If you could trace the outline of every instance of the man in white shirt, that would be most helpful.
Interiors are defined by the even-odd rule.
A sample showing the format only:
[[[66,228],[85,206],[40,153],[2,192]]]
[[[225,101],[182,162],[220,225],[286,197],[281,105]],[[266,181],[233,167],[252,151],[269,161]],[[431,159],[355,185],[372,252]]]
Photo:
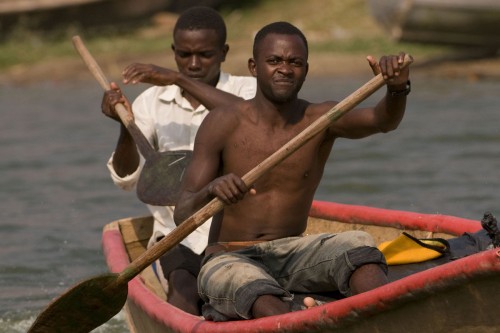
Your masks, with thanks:
[[[226,29],[223,19],[216,11],[207,7],[194,7],[181,14],[174,28],[172,48],[179,72],[148,64],[132,64],[123,71],[124,83],[149,83],[155,85],[145,91],[133,102],[132,107],[135,122],[151,144],[159,151],[192,150],[196,133],[202,121],[210,109],[216,106],[227,105],[242,98],[249,99],[255,96],[256,83],[254,78],[233,76],[221,71],[221,66],[230,47],[226,43]],[[196,280],[207,241],[211,221],[209,220],[156,262],[156,270],[161,280],[169,286],[164,286],[168,291],[168,302],[191,314],[199,315],[199,297],[197,291]],[[121,188],[129,191],[135,188],[145,159],[140,155],[132,138],[122,123],[120,136],[115,150],[107,164],[114,183]],[[152,245],[175,228],[172,206],[157,206],[147,205],[155,219],[154,230],[148,246]],[[118,102],[129,104],[120,91],[116,83],[111,83],[112,89],[104,94],[102,108],[104,114],[119,121],[113,107]]]

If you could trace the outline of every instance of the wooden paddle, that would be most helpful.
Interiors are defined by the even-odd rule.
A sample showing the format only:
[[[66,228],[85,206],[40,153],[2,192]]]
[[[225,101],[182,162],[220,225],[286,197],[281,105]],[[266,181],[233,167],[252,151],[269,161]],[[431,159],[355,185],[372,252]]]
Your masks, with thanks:
[[[145,159],[145,163],[142,169],[136,188],[138,198],[143,202],[148,204],[162,206],[174,206],[178,197],[182,176],[192,154],[191,150],[183,150],[160,152],[155,151],[144,135],[137,126],[134,121],[133,115],[129,113],[123,104],[116,104],[115,109],[122,122],[133,138],[140,152]],[[79,36],[74,36],[72,39],[75,48],[80,55],[92,74],[104,90],[110,90],[110,85],[103,72],[95,60],[87,49]]]
[[[122,309],[125,303],[128,291],[128,282],[148,266],[181,241],[208,219],[222,209],[224,205],[219,199],[215,198],[201,209],[183,222],[175,229],[155,245],[147,250],[139,257],[131,263],[120,274],[107,274],[89,279],[80,283],[52,302],[38,317],[28,333],[61,332],[86,333],[106,322]],[[294,138],[246,174],[243,179],[247,185],[253,184],[258,178],[289,156],[316,135],[383,86],[384,80],[381,74],[379,74],[334,107],[300,133]],[[407,56],[402,67],[408,66],[412,61],[411,56]]]

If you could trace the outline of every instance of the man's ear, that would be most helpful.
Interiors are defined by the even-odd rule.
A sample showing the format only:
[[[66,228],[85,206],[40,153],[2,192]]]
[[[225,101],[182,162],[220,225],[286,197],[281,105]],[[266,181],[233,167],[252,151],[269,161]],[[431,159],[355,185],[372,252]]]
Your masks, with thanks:
[[[249,71],[253,77],[255,77],[257,76],[256,69],[256,63],[254,59],[253,58],[249,58],[248,63],[248,67]]]
[[[223,53],[222,57],[221,62],[224,62],[226,59],[226,57],[229,51],[229,46],[230,45],[226,44],[223,46],[222,53]]]

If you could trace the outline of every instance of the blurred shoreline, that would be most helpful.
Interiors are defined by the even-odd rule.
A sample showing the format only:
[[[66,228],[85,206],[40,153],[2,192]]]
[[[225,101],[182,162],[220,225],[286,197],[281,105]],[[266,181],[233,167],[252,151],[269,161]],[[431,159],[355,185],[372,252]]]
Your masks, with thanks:
[[[88,70],[79,58],[57,59],[42,62],[31,65],[16,65],[0,73],[0,84],[15,85],[37,84],[41,82],[84,81],[93,79]],[[452,79],[479,80],[500,80],[500,56],[490,58],[454,60],[443,57],[439,59],[419,59],[417,56],[411,70],[412,76],[435,77]],[[322,52],[311,52],[309,60],[310,67],[308,77],[362,77],[371,75],[371,71],[364,57],[357,54],[351,55]],[[121,72],[124,67],[133,62],[152,63],[172,69],[177,69],[169,51],[153,54],[135,55],[118,57],[95,57],[110,81],[117,81],[121,80]],[[222,66],[222,70],[236,75],[248,75],[247,62],[251,55],[247,52],[243,52],[231,48],[228,58]]]
[[[413,55],[412,77],[416,76],[474,80],[500,80],[500,50],[495,54],[487,54],[477,48],[462,49],[448,48],[444,45],[426,45],[393,42],[390,37],[374,20],[370,14],[365,0],[355,0],[332,2],[326,7],[323,0],[310,0],[306,2],[298,0],[288,0],[285,12],[278,1],[260,0],[251,6],[222,12],[228,29],[229,54],[221,69],[235,75],[248,75],[247,62],[251,54],[253,36],[265,23],[280,20],[288,21],[300,28],[308,39],[310,48],[308,77],[371,77],[371,71],[365,59],[369,53],[377,58],[383,55],[405,51]],[[63,39],[54,43],[38,40],[39,36],[19,35],[14,38],[16,44],[7,48],[4,55],[7,64],[11,61],[14,65],[6,66],[0,73],[0,84],[14,85],[35,84],[46,81],[59,82],[93,80],[86,67],[71,46],[71,35],[80,33],[110,81],[120,81],[122,68],[134,62],[151,63],[172,69],[177,69],[170,49],[171,35],[178,13],[161,12],[152,16],[148,24],[125,34],[107,35],[105,31],[97,30],[92,34],[89,30],[76,28],[65,30]],[[20,55],[27,53],[37,56],[26,58]],[[52,48],[60,51],[46,52]]]

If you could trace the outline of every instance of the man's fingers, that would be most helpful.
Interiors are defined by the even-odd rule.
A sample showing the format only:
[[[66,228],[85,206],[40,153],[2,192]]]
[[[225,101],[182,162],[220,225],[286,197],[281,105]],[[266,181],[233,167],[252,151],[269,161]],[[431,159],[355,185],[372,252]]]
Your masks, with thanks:
[[[370,55],[366,58],[371,68],[374,75],[377,75],[381,73],[380,67],[377,62],[373,57],[373,56]]]
[[[122,71],[123,81],[123,82],[127,84],[131,82],[135,85],[138,81],[137,77],[141,72],[138,68],[142,65],[140,64],[135,63],[128,66]]]
[[[398,61],[399,65],[401,65],[405,62],[404,61],[406,55],[405,52],[400,52],[398,57]]]
[[[395,76],[399,76],[400,70],[400,68],[399,57],[393,57],[391,58],[392,64],[393,72]]]
[[[131,82],[133,84],[139,83],[137,82],[141,80],[137,78],[142,74],[135,72],[137,71],[127,71],[127,72],[123,74],[124,79],[123,80],[124,83],[127,84]]]
[[[227,176],[219,180],[219,182],[209,187],[209,193],[217,197],[226,204],[234,204],[240,201],[244,198],[246,193],[250,192],[251,194],[255,194],[256,192],[254,188],[248,188],[245,184],[240,178],[236,177]]]

